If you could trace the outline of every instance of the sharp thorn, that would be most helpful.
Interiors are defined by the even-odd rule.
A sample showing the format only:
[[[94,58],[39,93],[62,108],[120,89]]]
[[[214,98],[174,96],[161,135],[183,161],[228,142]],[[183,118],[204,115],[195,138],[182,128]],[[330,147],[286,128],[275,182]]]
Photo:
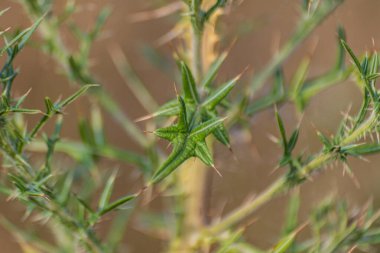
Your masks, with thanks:
[[[222,178],[223,177],[219,170],[216,168],[214,164],[211,165],[212,167],[218,175]]]
[[[133,121],[136,123],[150,119],[155,117],[155,115],[153,114],[149,114],[151,115],[147,115],[136,119]]]
[[[175,81],[173,84],[176,96],[178,97],[179,95],[176,85]]]

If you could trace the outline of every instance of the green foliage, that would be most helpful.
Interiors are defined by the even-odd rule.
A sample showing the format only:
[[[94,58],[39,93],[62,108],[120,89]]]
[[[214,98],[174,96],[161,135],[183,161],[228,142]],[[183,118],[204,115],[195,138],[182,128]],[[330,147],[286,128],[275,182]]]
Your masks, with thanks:
[[[193,123],[194,122],[193,118],[188,119],[188,110],[184,100],[179,95],[178,101],[180,108],[178,118],[178,122],[176,125],[158,129],[153,133],[159,137],[170,141],[173,146],[173,150],[167,159],[158,169],[155,173],[150,183],[157,183],[166,177],[187,160],[192,157],[197,157],[208,166],[214,167],[214,164],[212,156],[206,144],[206,137],[210,134],[215,131],[221,126],[223,119],[214,118],[203,122]],[[195,103],[195,100],[191,99],[191,103]]]
[[[242,73],[220,85],[217,76],[228,55],[227,51],[221,52],[207,69],[203,69],[204,58],[202,46],[206,26],[217,10],[224,10],[230,1],[222,0],[211,1],[206,9],[202,0],[183,0],[185,10],[182,21],[191,31],[188,36],[192,45],[191,55],[184,55],[178,63],[180,73],[181,91],[177,98],[159,106],[121,51],[115,47],[110,53],[118,70],[137,99],[150,114],[136,121],[151,120],[148,125],[155,128],[154,135],[169,142],[172,148],[168,156],[162,151],[155,138],[144,134],[117,103],[99,83],[91,69],[90,51],[110,13],[110,8],[102,8],[91,30],[84,31],[70,18],[78,8],[74,1],[68,1],[62,12],[52,12],[54,1],[19,0],[33,22],[30,27],[10,36],[7,30],[0,32],[5,41],[0,50],[3,66],[0,71],[2,90],[0,102],[0,149],[4,171],[0,178],[0,192],[11,199],[16,199],[25,206],[25,217],[35,216],[54,232],[54,236],[48,241],[11,223],[5,217],[0,217],[0,224],[15,236],[25,252],[117,252],[121,247],[124,232],[129,228],[128,221],[133,210],[138,207],[139,199],[155,190],[153,185],[166,192],[165,215],[153,213],[146,215],[133,213],[141,219],[140,225],[153,234],[158,234],[167,241],[171,252],[209,252],[228,253],[247,252],[251,253],[272,252],[348,252],[356,247],[363,251],[380,242],[378,222],[380,214],[368,204],[355,214],[347,203],[332,198],[320,203],[308,217],[299,217],[302,201],[299,188],[305,180],[310,179],[334,161],[340,161],[354,180],[354,174],[348,165],[349,157],[360,157],[379,153],[379,121],[380,103],[376,80],[380,77],[377,51],[359,58],[347,44],[343,27],[337,30],[338,43],[336,63],[325,73],[309,79],[310,58],[303,58],[287,85],[283,72],[284,63],[292,53],[333,10],[341,4],[343,0],[301,1],[301,16],[294,34],[266,66],[247,84],[244,93],[234,88],[238,85],[244,87],[244,81],[239,81]],[[231,149],[229,128],[243,125],[250,126],[249,120],[259,112],[273,107],[279,133],[279,142],[282,152],[278,167],[286,167],[287,171],[255,197],[224,216],[212,219],[211,223],[188,224],[189,206],[196,196],[186,195],[184,184],[177,176],[184,170],[194,169],[196,177],[198,168],[181,167],[186,161],[197,158],[207,166],[215,168],[213,149],[214,139]],[[293,103],[298,111],[304,111],[311,99],[320,92],[346,79],[355,74],[363,99],[360,109],[355,116],[345,115],[335,134],[330,136],[317,132],[321,142],[321,150],[313,154],[297,153],[301,128],[298,124],[289,136],[277,107],[285,103]],[[13,85],[18,72],[12,64],[36,31],[40,33],[39,47],[59,64],[68,80],[78,85],[77,92],[56,102],[48,97],[44,99],[45,111],[23,107],[30,91],[19,97],[13,97]],[[287,192],[291,193],[282,231],[277,241],[265,251],[244,240],[247,225],[238,226],[259,208],[276,197]],[[115,198],[118,169],[108,173],[103,168],[102,158],[131,165],[140,172],[139,191],[123,193],[121,197]],[[90,95],[89,117],[81,118],[78,123],[79,141],[61,137],[66,108],[79,99]],[[104,113],[108,113],[140,148],[138,152],[116,147],[106,139]],[[111,212],[116,213],[110,228],[102,238],[95,229]],[[74,35],[77,50],[73,50],[66,46],[61,34],[62,27],[66,27]],[[259,97],[256,93],[273,76],[273,84],[266,95]],[[72,159],[69,164],[61,165],[58,153],[63,153]],[[35,114],[42,116],[33,126],[27,120]],[[49,135],[44,127],[53,119],[55,124]],[[354,66],[345,66],[346,52]],[[199,184],[191,187],[203,187],[205,179],[199,176]],[[298,237],[306,226],[312,233]],[[6,10],[0,11],[0,19],[5,14]]]

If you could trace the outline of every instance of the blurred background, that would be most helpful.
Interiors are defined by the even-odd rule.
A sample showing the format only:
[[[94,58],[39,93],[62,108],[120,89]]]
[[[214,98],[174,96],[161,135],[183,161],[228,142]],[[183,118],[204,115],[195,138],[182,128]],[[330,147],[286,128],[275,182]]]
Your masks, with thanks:
[[[112,11],[101,36],[92,49],[93,72],[132,119],[147,114],[132,94],[118,73],[110,57],[110,49],[117,45],[123,50],[133,68],[159,102],[166,102],[174,96],[173,87],[174,75],[166,71],[175,68],[170,45],[157,46],[157,41],[170,30],[179,17],[175,14],[164,18],[143,22],[132,22],[130,17],[135,13],[156,8],[163,3],[159,0],[144,1],[130,0],[82,0],[78,1],[79,8],[73,18],[85,29],[91,27],[100,9],[107,5],[111,7]],[[246,0],[222,17],[217,29],[222,34],[222,43],[229,44],[234,38],[238,37],[218,77],[222,81],[227,80],[249,66],[249,71],[236,89],[242,89],[251,76],[267,63],[277,48],[289,38],[297,23],[300,1],[288,0]],[[269,139],[269,135],[279,136],[272,109],[254,115],[249,131],[240,132],[235,129],[231,130],[232,145],[238,161],[233,160],[228,150],[218,145],[215,152],[217,166],[223,174],[223,178],[214,177],[212,206],[216,213],[224,206],[222,213],[226,213],[263,188],[280,175],[283,171],[272,172],[281,154],[281,149]],[[380,0],[346,0],[296,51],[285,64],[285,76],[288,81],[304,56],[312,56],[310,77],[323,73],[334,64],[337,46],[336,39],[336,29],[340,24],[346,29],[348,43],[359,55],[368,50],[379,49],[380,41]],[[374,156],[369,158],[370,162],[349,160],[360,185],[359,189],[348,176],[342,177],[342,166],[335,166],[301,187],[302,200],[301,219],[306,217],[316,203],[327,196],[333,194],[346,199],[352,207],[360,206],[372,198],[376,207],[380,207],[380,159]],[[352,113],[356,111],[361,101],[360,92],[352,82],[346,81],[326,90],[312,99],[302,118],[300,140],[296,152],[315,153],[322,147],[316,135],[316,128],[326,134],[334,133],[344,112],[351,106]],[[63,76],[55,62],[31,44],[16,61],[21,73],[16,80],[15,91],[20,95],[32,88],[27,104],[31,107],[43,108],[43,97],[48,96],[54,99],[71,93],[75,90]],[[249,227],[245,238],[259,247],[269,247],[277,239],[286,203],[286,197],[280,197],[263,208],[255,215],[256,221]],[[133,226],[132,221],[124,238],[129,252],[156,252],[165,246],[163,240],[150,236]],[[0,20],[1,27],[27,27],[30,23],[21,6],[13,1],[0,0],[0,9],[12,7]],[[67,109],[62,137],[78,138],[77,119],[86,116],[88,104],[84,99]],[[24,227],[34,227],[44,233],[44,229],[32,220],[22,221],[24,207],[14,201],[0,200],[1,215]],[[122,195],[137,187],[132,167],[124,164],[109,164],[104,165],[118,167],[120,175],[117,180],[117,194]],[[105,115],[107,135],[109,141],[120,147],[138,150],[113,120]],[[21,252],[15,238],[0,227],[0,252]],[[280,111],[289,132],[297,125],[302,115],[297,114],[293,105],[284,105]],[[146,58],[154,51],[166,60],[159,63],[161,69]],[[59,12],[61,1],[56,1]],[[70,36],[65,43],[71,44]]]

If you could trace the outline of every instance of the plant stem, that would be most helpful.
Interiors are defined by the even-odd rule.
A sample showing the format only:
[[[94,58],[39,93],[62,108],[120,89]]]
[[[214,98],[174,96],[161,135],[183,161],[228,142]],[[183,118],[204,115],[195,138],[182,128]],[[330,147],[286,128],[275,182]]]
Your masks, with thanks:
[[[185,208],[186,212],[184,221],[185,225],[185,231],[192,233],[194,231],[203,226],[203,221],[204,221],[202,213],[203,211],[203,198],[205,190],[205,181],[207,174],[207,167],[198,159],[190,159],[181,166],[179,178],[180,178],[179,184],[182,189],[185,196]],[[194,74],[197,81],[199,80],[203,74],[202,63],[202,56],[200,38],[198,38],[193,40],[194,45],[193,52],[193,58]]]
[[[117,121],[129,136],[133,140],[142,147],[149,147],[149,142],[146,138],[133,122],[123,111],[105,89],[98,87],[91,92],[91,93],[108,113],[113,116],[113,119]],[[62,66],[66,75],[72,72],[69,62],[71,55],[62,41],[59,31],[53,20],[46,18],[40,25],[38,30],[43,38],[47,43],[51,52],[51,54],[58,64]],[[20,1],[31,19],[35,19],[38,18],[26,0],[20,0]],[[82,85],[93,83],[94,84],[99,84],[98,80],[85,80],[88,78],[74,77],[75,81]],[[95,76],[91,74],[90,77]],[[84,70],[86,73],[88,70]]]
[[[179,186],[185,197],[184,204],[185,216],[183,221],[184,229],[187,235],[190,235],[204,226],[204,201],[203,201],[206,190],[205,183],[207,176],[208,168],[198,159],[190,159],[181,166],[179,173]],[[203,31],[199,25],[197,19],[200,8],[198,1],[193,1],[193,12],[191,40],[191,65],[193,70],[193,74],[197,84],[200,84],[204,73],[204,65],[203,67],[204,54],[202,45]],[[207,144],[211,144],[209,140]]]
[[[288,183],[286,175],[278,179],[268,187],[253,200],[240,207],[233,211],[223,219],[220,221],[211,225],[203,231],[203,235],[216,235],[230,228],[251,215],[259,208],[280,194],[281,194],[292,188]],[[353,143],[363,136],[365,133],[370,131],[376,125],[377,119],[376,110],[371,113],[371,114],[366,121],[362,123],[360,127],[359,127],[347,136],[341,141],[340,146],[347,145]],[[322,152],[299,170],[300,175],[307,178],[314,172],[318,171],[325,163],[334,159],[336,155],[332,152],[326,153]]]
[[[314,30],[327,16],[335,10],[335,8],[343,2],[343,0],[332,0],[321,3],[321,5],[316,12],[309,17],[304,17],[300,23],[297,29],[292,36],[276,55],[272,58],[270,62],[265,66],[263,70],[256,75],[247,89],[246,94],[249,98],[259,89],[265,84],[265,82],[274,72],[290,55]]]
[[[192,35],[192,62],[193,70],[195,78],[197,81],[197,83],[200,83],[202,79],[203,73],[203,54],[202,49],[203,31],[199,31],[195,28],[193,28]]]

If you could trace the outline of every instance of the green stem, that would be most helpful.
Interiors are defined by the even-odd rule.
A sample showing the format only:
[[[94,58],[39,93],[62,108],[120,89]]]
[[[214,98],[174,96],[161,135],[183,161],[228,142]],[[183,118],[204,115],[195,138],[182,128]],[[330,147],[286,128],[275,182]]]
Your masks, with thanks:
[[[97,99],[100,104],[122,127],[125,132],[138,144],[143,147],[149,147],[149,142],[144,135],[141,130],[137,128],[133,122],[123,111],[107,92],[106,90],[99,87],[99,88],[93,90],[92,95]],[[63,68],[66,75],[72,72],[69,62],[71,55],[62,41],[59,31],[53,20],[46,18],[40,25],[38,30],[43,38],[49,46],[49,49],[54,58]],[[31,19],[36,19],[38,15],[33,11],[28,2],[20,0],[20,1]],[[89,84],[89,83],[84,81],[87,79],[79,76],[74,76],[75,81],[82,85]],[[92,83],[100,84],[97,80],[91,80]],[[89,71],[85,70],[82,72],[86,73]]]
[[[202,232],[206,235],[215,235],[230,228],[251,215],[259,208],[274,198],[290,189],[286,175],[277,180],[269,186],[253,200],[235,210],[220,221],[210,226]],[[322,152],[299,170],[300,176],[306,177],[310,177],[313,172],[320,170],[323,165],[329,161],[333,160],[335,158],[335,154],[331,152],[327,153]],[[377,116],[375,112],[372,112],[368,119],[359,127],[347,136],[341,141],[340,146],[344,146],[353,143],[363,136],[365,133],[370,131],[376,124],[377,120]]]
[[[199,83],[200,83],[203,77],[203,58],[202,47],[203,31],[198,31],[197,28],[193,28],[192,43],[192,53],[193,61],[192,61],[194,76],[198,84]]]
[[[317,11],[311,17],[307,17],[301,21],[297,29],[292,36],[276,55],[275,55],[262,71],[257,74],[254,78],[246,91],[246,95],[250,97],[259,89],[263,86],[265,82],[274,72],[290,55],[314,30],[327,16],[335,10],[337,6],[341,4],[344,0],[330,0],[332,1],[327,1],[321,4]]]
[[[186,237],[192,234],[196,231],[199,231],[204,225],[204,198],[206,190],[206,181],[208,168],[199,160],[189,159],[180,166],[178,185],[182,192],[184,197],[183,202],[185,212],[183,219],[181,217],[181,225]],[[192,17],[191,22],[192,26],[191,41],[191,61],[192,71],[196,81],[196,83],[200,85],[204,72],[203,60],[204,54],[202,46],[203,30],[198,19],[200,17],[199,13],[200,9],[200,1],[193,0],[190,11],[192,12]],[[185,245],[181,245],[183,252],[188,252]],[[180,251],[174,246],[173,252]]]

